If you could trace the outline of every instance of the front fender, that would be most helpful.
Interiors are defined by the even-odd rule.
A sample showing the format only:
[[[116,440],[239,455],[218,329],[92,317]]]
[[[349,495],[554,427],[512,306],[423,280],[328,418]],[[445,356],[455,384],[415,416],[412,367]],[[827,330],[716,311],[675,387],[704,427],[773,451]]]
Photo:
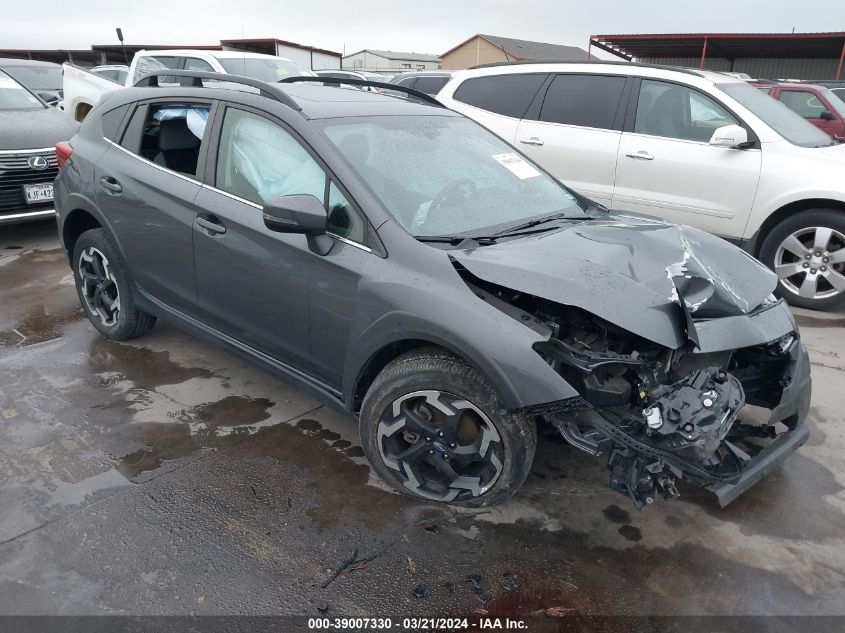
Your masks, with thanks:
[[[479,300],[476,314],[472,315],[458,305],[452,305],[452,318],[443,321],[432,319],[402,310],[391,311],[373,322],[358,336],[347,357],[343,385],[344,401],[351,404],[359,377],[378,352],[402,341],[420,340],[442,347],[460,356],[484,374],[496,389],[509,410],[577,396],[577,392],[532,349],[532,344],[545,338]],[[482,319],[486,327],[480,328],[472,325]]]

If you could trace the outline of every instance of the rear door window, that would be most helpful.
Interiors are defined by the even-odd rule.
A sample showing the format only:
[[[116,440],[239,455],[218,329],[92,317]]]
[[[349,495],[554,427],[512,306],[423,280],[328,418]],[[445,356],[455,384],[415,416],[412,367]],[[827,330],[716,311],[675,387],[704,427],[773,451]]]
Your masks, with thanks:
[[[138,58],[134,72],[133,80],[133,84],[138,82],[144,76],[153,72],[168,69],[178,69],[179,59],[175,56],[147,56],[146,55]],[[172,76],[162,76],[158,78],[160,83],[178,83],[177,77]]]
[[[196,176],[199,156],[204,139],[211,105],[185,102],[159,103],[138,106],[133,114],[120,144],[126,149],[166,169],[191,176]]]
[[[454,100],[495,113],[516,118],[522,118],[548,75],[544,73],[538,74],[510,74],[472,78],[465,81],[458,87],[454,94]]]
[[[556,75],[547,90],[540,113],[539,119],[546,122],[605,129],[613,129],[614,123],[626,81],[625,77],[616,77],[578,74]]]

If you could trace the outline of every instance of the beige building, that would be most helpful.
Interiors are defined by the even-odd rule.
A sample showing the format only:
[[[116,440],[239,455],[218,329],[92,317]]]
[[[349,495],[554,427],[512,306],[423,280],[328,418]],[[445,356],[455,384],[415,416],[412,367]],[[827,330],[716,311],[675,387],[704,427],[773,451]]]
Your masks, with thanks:
[[[580,61],[599,58],[589,55],[583,48],[523,40],[481,34],[477,34],[441,55],[442,68],[446,70],[458,70],[481,64],[500,62],[533,60],[538,61]]]

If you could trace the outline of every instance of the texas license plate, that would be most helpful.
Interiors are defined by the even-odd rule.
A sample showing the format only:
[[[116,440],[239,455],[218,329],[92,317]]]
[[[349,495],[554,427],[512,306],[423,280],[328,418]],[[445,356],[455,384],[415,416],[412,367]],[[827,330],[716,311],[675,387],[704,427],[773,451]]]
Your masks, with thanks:
[[[26,202],[28,204],[34,204],[53,200],[53,187],[52,183],[24,185],[24,190]]]

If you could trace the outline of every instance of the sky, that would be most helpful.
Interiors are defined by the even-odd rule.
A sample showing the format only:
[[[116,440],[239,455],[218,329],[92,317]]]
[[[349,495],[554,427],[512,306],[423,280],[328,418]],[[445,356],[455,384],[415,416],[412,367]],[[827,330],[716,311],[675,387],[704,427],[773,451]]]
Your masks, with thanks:
[[[451,0],[202,0],[78,0],[0,0],[0,48],[87,48],[92,44],[118,44],[114,27],[122,27],[126,44],[164,44],[185,45],[218,44],[220,39],[273,37],[349,54],[364,48],[440,54],[478,33],[586,47],[590,34],[705,32],[788,32],[845,31],[845,0],[815,0],[811,3],[782,0],[708,0],[704,2],[652,0]]]

